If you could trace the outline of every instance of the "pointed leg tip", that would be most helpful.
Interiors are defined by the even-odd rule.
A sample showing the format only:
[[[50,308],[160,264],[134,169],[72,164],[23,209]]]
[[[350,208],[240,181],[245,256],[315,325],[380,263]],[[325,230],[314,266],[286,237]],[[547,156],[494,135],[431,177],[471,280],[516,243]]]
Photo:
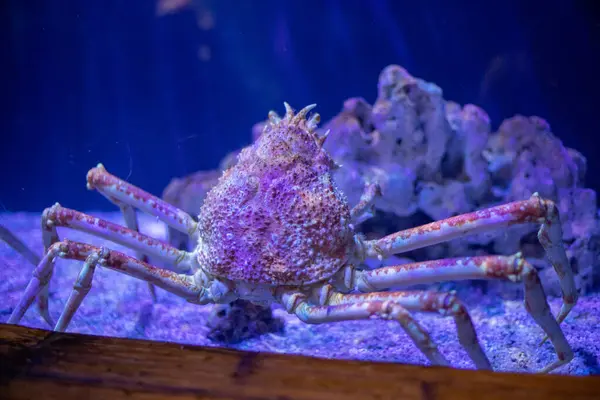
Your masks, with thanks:
[[[156,289],[154,285],[150,283],[148,283],[148,288],[149,290],[152,303],[152,304],[156,304],[158,301],[156,291]]]
[[[574,307],[574,303],[572,304],[564,302],[562,306],[560,311],[556,319],[559,325],[564,321]]]
[[[55,323],[51,316],[47,313],[43,314],[41,312],[41,315],[44,320],[50,327],[54,328],[56,324]]]
[[[494,370],[491,364],[491,363],[487,357],[486,355],[485,361],[484,359],[482,362],[478,363],[480,365],[477,365],[477,369],[485,371],[492,371]]]
[[[555,362],[550,364],[538,371],[538,374],[548,374],[552,372],[561,366],[563,364],[558,362]]]
[[[56,332],[64,332],[66,331],[66,327],[61,324],[60,325],[60,321],[55,325],[53,327],[53,331]]]
[[[20,317],[19,319],[13,310],[13,313],[12,313],[7,321],[7,324],[17,325],[20,321]]]

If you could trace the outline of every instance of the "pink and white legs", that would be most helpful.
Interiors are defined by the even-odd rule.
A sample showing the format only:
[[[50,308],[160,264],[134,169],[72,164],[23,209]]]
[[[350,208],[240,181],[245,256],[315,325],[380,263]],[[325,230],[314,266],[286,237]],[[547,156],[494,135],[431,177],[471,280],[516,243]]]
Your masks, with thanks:
[[[38,264],[41,258],[36,254],[21,240],[12,233],[12,232],[2,225],[0,225],[0,239],[7,243],[8,245],[20,254],[31,263],[34,265]]]
[[[197,286],[193,276],[173,272],[155,267],[119,252],[82,243],[65,240],[51,245],[39,264],[34,270],[32,278],[18,304],[9,318],[8,323],[15,324],[19,322],[36,297],[48,286],[53,270],[56,257],[84,261],[84,265],[74,286],[73,290],[57,323],[53,328],[57,331],[64,331],[67,327],[79,306],[91,287],[92,278],[96,266],[99,265],[149,282],[191,302],[199,304],[206,304],[212,301],[208,290],[202,287]]]
[[[90,170],[87,175],[87,186],[89,190],[95,189],[115,204],[120,206],[127,205],[145,212],[150,215],[154,216],[171,227],[192,237],[197,229],[197,224],[191,216],[182,210],[159,198],[146,192],[141,189],[122,180],[107,172],[102,164],[98,164],[98,166]]]
[[[97,167],[91,169],[87,175],[87,188],[90,190],[97,190],[112,203],[119,207],[123,215],[127,227],[134,231],[139,231],[139,225],[136,212],[136,208],[151,215],[155,215],[161,220],[171,227],[187,235],[192,236],[196,230],[197,226],[196,222],[186,213],[165,201],[142,190],[122,180],[107,172],[102,164],[98,164]],[[148,254],[137,252],[136,257],[140,260],[147,263],[149,262]],[[156,295],[153,284],[147,283],[153,300],[156,301]]]
[[[49,248],[52,244],[59,241],[57,227],[64,227],[91,234],[111,241],[141,253],[147,254],[165,263],[172,270],[182,273],[192,273],[197,267],[197,261],[193,254],[173,247],[162,241],[123,226],[64,207],[58,203],[42,212],[42,235],[45,249]]]
[[[454,293],[439,293],[427,291],[376,292],[396,285],[409,285],[467,279],[503,279],[523,283],[525,287],[525,308],[550,339],[558,356],[557,360],[543,368],[540,372],[547,373],[569,362],[573,357],[572,350],[550,309],[536,270],[522,258],[521,253],[511,256],[489,256],[448,259],[400,265],[365,271],[350,270],[348,289],[355,289],[363,294],[345,294],[334,291],[332,287],[326,285],[313,297],[319,299],[317,305],[311,305],[305,294],[288,292],[281,295],[282,304],[302,320],[309,323],[322,323],[347,320],[378,318],[398,321],[416,345],[433,364],[449,365],[427,333],[409,313],[411,311],[436,313],[454,318],[458,339],[477,369],[493,369],[478,339],[474,325],[466,308]]]
[[[377,318],[398,320],[415,344],[433,364],[447,365],[447,361],[439,352],[426,331],[409,315],[410,311],[439,313],[454,318],[459,341],[478,369],[492,369],[489,360],[480,344],[472,321],[467,310],[454,293],[439,293],[423,291],[376,292],[396,286],[469,279],[502,279],[523,283],[525,287],[525,308],[550,339],[558,355],[558,360],[543,368],[541,372],[549,372],[569,362],[573,357],[573,352],[559,325],[578,301],[573,274],[562,243],[562,231],[556,204],[535,194],[528,200],[515,202],[455,217],[399,232],[377,240],[364,241],[358,238],[356,243],[360,258],[373,257],[380,258],[436,244],[466,235],[522,223],[541,223],[538,237],[551,263],[559,276],[563,293],[563,304],[557,320],[552,314],[536,270],[520,255],[471,257],[439,260],[386,267],[367,271],[359,271],[350,266],[340,273],[340,287],[343,292],[357,290],[363,294],[345,294],[334,291],[326,284],[317,295],[318,305],[311,304],[307,295],[290,291],[281,294],[281,300],[287,310],[308,323],[322,323],[335,321]],[[360,203],[353,211],[354,219],[363,213],[375,199],[376,191],[368,187]]]
[[[365,256],[382,258],[394,254],[405,252],[451,240],[465,235],[483,232],[516,224],[531,223],[537,223],[541,224],[538,234],[538,238],[545,250],[548,259],[559,276],[563,300],[563,304],[557,318],[559,324],[563,321],[577,302],[578,295],[575,284],[574,275],[567,257],[562,241],[562,229],[557,208],[553,201],[542,199],[536,192],[530,199],[511,203],[453,217],[389,235],[383,238],[364,242]]]
[[[386,267],[369,271],[355,271],[354,287],[361,292],[372,292],[399,285],[409,285],[467,279],[502,279],[523,283],[525,287],[525,308],[550,339],[558,356],[558,360],[544,368],[541,372],[549,372],[569,362],[573,357],[573,352],[558,323],[552,314],[536,270],[518,254],[511,256],[488,256],[448,259]],[[456,321],[460,341],[476,364],[484,365],[482,361],[485,357],[479,344],[466,309],[453,294],[426,292],[396,292],[394,293],[373,293],[343,296],[338,302],[342,304],[353,301],[382,300],[396,301],[408,310],[419,311],[439,312],[443,315],[453,315]]]
[[[304,322],[314,324],[355,320],[366,320],[375,317],[399,322],[401,326],[413,342],[434,365],[449,366],[448,360],[440,353],[427,332],[410,314],[399,302],[380,300],[367,300],[337,304],[326,299],[322,305],[312,305],[303,294],[292,292],[283,292],[279,299],[289,313],[295,314]],[[337,300],[345,295],[333,292],[330,298]]]
[[[73,210],[62,207],[57,203],[43,211],[41,220],[43,241],[45,254],[43,259],[37,263],[36,272],[41,268],[48,273],[46,277],[49,282],[53,269],[53,263],[48,263],[47,257],[52,246],[60,241],[56,227],[64,227],[88,233],[108,240],[134,250],[145,259],[147,255],[161,261],[167,269],[180,274],[191,275],[199,268],[194,254],[173,247],[162,241],[138,232],[137,221],[133,207],[138,208],[155,216],[172,227],[188,234],[193,234],[197,227],[195,221],[186,213],[156,197],[149,194],[107,173],[103,166],[99,165],[88,173],[88,189],[96,188],[110,200],[122,208],[126,222],[132,229]],[[39,312],[50,326],[55,326],[48,309],[48,285],[44,284],[35,290]],[[16,308],[11,317],[11,321],[18,322],[23,315],[18,315],[23,310]],[[86,264],[85,271],[92,271],[97,262],[91,258]],[[11,236],[3,235],[4,240],[10,240]],[[79,278],[83,281],[87,280],[86,275]]]

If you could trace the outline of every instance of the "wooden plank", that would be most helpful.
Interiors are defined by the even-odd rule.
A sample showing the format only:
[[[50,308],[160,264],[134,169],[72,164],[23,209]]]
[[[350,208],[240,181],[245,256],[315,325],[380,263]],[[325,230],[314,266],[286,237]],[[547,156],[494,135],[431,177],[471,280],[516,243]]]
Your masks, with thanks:
[[[505,400],[600,399],[600,377],[576,377],[572,376],[498,373],[396,364],[322,359],[307,357],[249,352],[158,342],[66,333],[58,333],[12,325],[0,324],[0,399],[239,399],[348,399],[416,399],[437,400],[500,399]]]

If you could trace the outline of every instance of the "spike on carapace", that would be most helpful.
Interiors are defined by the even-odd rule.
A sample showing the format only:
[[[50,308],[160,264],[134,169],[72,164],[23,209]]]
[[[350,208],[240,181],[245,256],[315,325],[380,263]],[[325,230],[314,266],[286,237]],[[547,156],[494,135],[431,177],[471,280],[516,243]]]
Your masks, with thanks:
[[[318,113],[314,113],[308,121],[307,124],[308,131],[312,133],[316,128],[318,125],[320,121],[320,116]]]
[[[294,114],[294,112],[290,105],[286,102],[284,102],[284,106],[286,110],[286,115],[285,113],[284,119],[289,121],[293,118]]]
[[[281,117],[274,111],[270,111],[268,114],[268,118],[271,123],[272,124],[276,124],[280,122],[281,121]]]
[[[323,146],[330,132],[329,128],[322,137],[317,138],[317,142],[320,147],[324,147]]]
[[[316,104],[310,104],[302,109],[293,117],[293,121],[292,122],[297,124],[301,122],[306,116],[310,111],[316,107]]]

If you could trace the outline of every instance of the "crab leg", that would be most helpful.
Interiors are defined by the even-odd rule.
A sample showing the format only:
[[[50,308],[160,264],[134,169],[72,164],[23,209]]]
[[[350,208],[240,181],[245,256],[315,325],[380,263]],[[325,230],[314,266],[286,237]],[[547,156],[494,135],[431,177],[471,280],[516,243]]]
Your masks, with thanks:
[[[55,331],[64,332],[67,328],[72,319],[72,318],[91,288],[93,275],[96,267],[100,262],[105,262],[108,256],[108,249],[102,247],[99,252],[94,251],[89,254],[86,259],[75,284],[62,313],[54,328]]]
[[[355,320],[366,320],[376,317],[383,319],[396,320],[415,344],[429,360],[434,365],[449,366],[448,361],[438,350],[427,331],[417,322],[407,310],[398,303],[387,301],[368,301],[345,304],[314,306],[308,303],[303,295],[296,293],[287,293],[282,295],[282,302],[288,311],[296,315],[304,322],[314,324]]]
[[[57,203],[44,211],[42,217],[43,238],[45,250],[49,248],[52,244],[59,241],[56,227],[65,227],[88,233],[111,241],[142,253],[146,253],[163,261],[173,270],[180,273],[190,273],[196,269],[197,262],[193,254],[175,248],[159,240],[130,229],[108,221],[85,214],[78,211],[62,207]]]
[[[528,200],[514,202],[450,218],[392,234],[380,239],[365,242],[366,256],[371,257],[383,257],[388,255],[401,253],[451,240],[469,234],[478,233],[515,224],[530,223],[541,223],[538,238],[543,247],[550,262],[559,276],[563,300],[563,304],[557,318],[559,324],[564,320],[576,303],[578,296],[575,285],[574,276],[562,242],[562,231],[558,210],[554,202],[542,198],[536,193]]]
[[[38,264],[40,260],[39,256],[32,251],[25,243],[12,233],[9,229],[2,225],[0,225],[0,239],[7,243],[8,245],[20,254],[31,263],[34,265]]]
[[[138,217],[135,208],[131,205],[122,201],[110,194],[110,191],[105,188],[100,188],[99,192],[112,203],[119,207],[121,211],[127,227],[132,230],[139,232],[139,226]],[[96,167],[88,172],[88,189],[96,188],[89,183],[90,179],[94,179],[99,182],[97,175],[108,175],[101,163]],[[149,263],[149,256],[140,252],[136,252],[136,258],[144,262]],[[153,301],[156,302],[156,292],[154,286],[148,282],[148,287]],[[110,179],[117,181],[122,185],[129,185],[129,184],[114,177],[110,176]],[[149,199],[154,200],[150,194],[143,193]],[[168,229],[174,229],[169,226]],[[141,189],[136,191],[141,192]],[[98,170],[96,175],[96,170]]]
[[[121,204],[119,207],[122,213],[127,227],[133,231],[140,232],[139,227],[138,217],[135,210],[131,205]],[[149,263],[149,259],[147,255],[140,252],[136,252],[136,258],[142,262]],[[155,287],[151,283],[147,283],[153,302],[157,301]]]
[[[45,210],[42,215],[42,237],[46,253],[51,245],[60,240],[57,231],[57,227],[65,227],[88,233],[103,238],[132,249],[149,254],[163,261],[169,269],[181,273],[190,273],[197,269],[197,261],[192,254],[172,247],[161,241],[138,232],[104,220],[73,210],[65,208],[57,204]],[[42,287],[38,295],[37,302],[40,313],[44,319],[50,326],[54,325],[48,310],[48,285]]]
[[[192,276],[177,273],[152,266],[119,252],[68,240],[52,244],[39,264],[33,271],[33,276],[18,304],[9,318],[8,323],[15,324],[20,321],[38,293],[47,286],[52,273],[56,257],[85,261],[84,267],[56,327],[60,329],[65,329],[80,303],[91,286],[91,280],[95,265],[99,264],[105,267],[152,283],[161,288],[194,303],[205,304],[210,301],[210,295],[208,291],[196,285]]]
[[[489,360],[479,342],[472,320],[466,308],[454,294],[427,292],[412,293],[396,292],[376,292],[365,294],[348,294],[348,295],[336,293],[331,297],[330,304],[337,305],[342,305],[363,304],[371,302],[388,302],[399,305],[409,311],[436,312],[446,316],[452,316],[455,321],[459,342],[465,349],[475,365],[479,369],[492,370]]]
[[[196,232],[197,224],[191,216],[182,210],[155,196],[108,173],[102,164],[98,164],[97,167],[91,169],[87,175],[87,186],[89,190],[96,189],[111,201],[117,205],[126,204],[143,211],[158,218],[169,226],[181,232],[186,233],[191,236]]]
[[[0,238],[35,266],[39,264],[40,260],[39,256],[34,253],[28,246],[5,227],[0,224]],[[49,292],[47,287],[42,289],[38,295],[37,301],[39,313],[50,326],[54,325],[54,324],[47,308]]]
[[[367,183],[359,201],[351,210],[351,215],[353,223],[358,224],[373,216],[373,211],[372,211],[376,198],[381,195],[381,189],[379,185],[375,183]]]
[[[515,256],[489,256],[448,259],[386,267],[375,270],[361,272],[356,279],[356,287],[359,291],[368,292],[384,289],[397,285],[408,285],[466,279],[506,279],[516,282],[524,282],[525,288],[525,307],[528,312],[549,337],[558,355],[558,360],[542,370],[542,372],[549,372],[569,362],[573,356],[573,352],[558,323],[553,316],[548,305],[544,291],[535,268],[528,264],[518,252]],[[399,292],[392,295],[400,298],[401,304],[411,310],[429,306],[431,293],[417,294],[409,292]],[[357,300],[365,301],[363,295],[358,295]],[[373,294],[376,298],[380,298],[380,294]],[[371,295],[364,295],[371,299]]]
[[[0,225],[0,238],[36,267],[40,261],[40,257],[31,250],[27,245],[4,226]],[[38,295],[38,309],[40,314],[49,325],[52,326],[53,322],[51,317],[47,309],[48,299],[48,289],[46,286]]]
[[[96,189],[111,202],[119,207],[121,210],[128,228],[134,231],[139,231],[139,225],[137,216],[135,210],[137,208],[151,215],[155,215],[162,221],[166,223],[169,227],[190,235],[196,230],[197,226],[196,222],[186,213],[167,202],[140,189],[108,173],[102,164],[98,164],[97,167],[93,168],[88,172],[87,179],[87,185],[89,190]],[[149,262],[148,255],[137,251],[136,257],[145,262]],[[152,284],[148,284],[153,301],[156,301],[156,295],[155,290]]]

